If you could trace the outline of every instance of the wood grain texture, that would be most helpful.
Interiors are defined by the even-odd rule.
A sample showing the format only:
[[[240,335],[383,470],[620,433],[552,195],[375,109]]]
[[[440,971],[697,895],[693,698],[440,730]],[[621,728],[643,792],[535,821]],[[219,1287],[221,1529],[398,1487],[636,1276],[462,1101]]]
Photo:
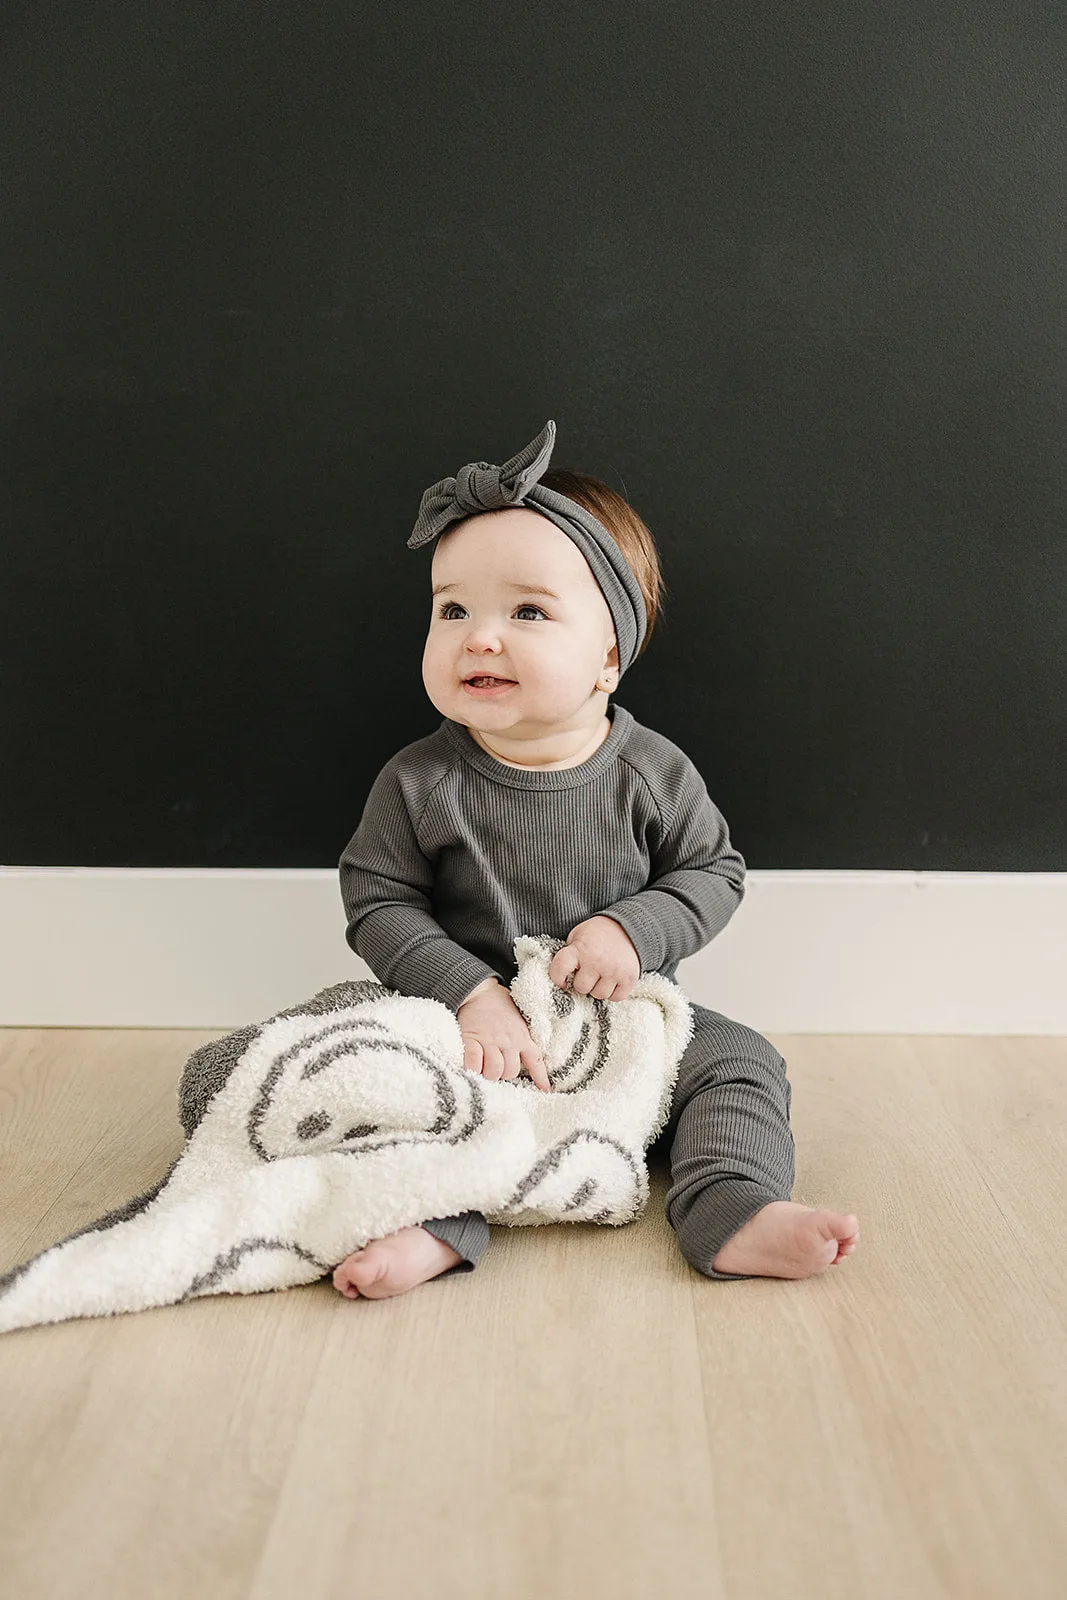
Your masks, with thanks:
[[[794,1200],[856,1211],[863,1233],[856,1256],[806,1282],[704,1280],[683,1262],[663,1213],[667,1163],[656,1157],[650,1208],[627,1228],[497,1229],[481,1266],[387,1301],[344,1300],[327,1281],[277,1294],[211,1297],[182,1307],[26,1329],[0,1337],[0,1592],[24,1599],[105,1595],[110,1599],[375,1595],[383,1600],[686,1596],[732,1600],[1061,1600],[1067,1589],[1067,1299],[1060,1262],[1067,1215],[1067,1050],[1060,1039],[774,1037],[789,1063],[798,1158]],[[152,1184],[181,1149],[175,1085],[189,1051],[215,1034],[124,1030],[0,1030],[0,1268],[5,1268]]]

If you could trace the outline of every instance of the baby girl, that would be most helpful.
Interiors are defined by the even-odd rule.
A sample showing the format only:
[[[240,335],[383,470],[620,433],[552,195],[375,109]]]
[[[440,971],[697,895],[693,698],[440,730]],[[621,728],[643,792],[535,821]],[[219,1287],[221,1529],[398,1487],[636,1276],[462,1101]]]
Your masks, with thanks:
[[[426,693],[444,719],[434,733],[399,750],[375,778],[358,828],[338,863],[349,943],[384,985],[404,995],[436,998],[455,1010],[464,1046],[464,1068],[496,1081],[526,1074],[543,1092],[552,1092],[543,1058],[507,988],[516,972],[512,941],[522,932],[566,940],[548,969],[555,984],[608,1003],[626,1000],[643,971],[674,978],[677,967],[724,928],[743,898],[745,865],[694,764],[678,746],[609,700],[623,673],[644,650],[660,610],[663,585],[653,537],[632,506],[596,477],[547,468],[556,432],[551,423],[504,467],[474,462],[425,491],[409,548],[434,540],[432,614],[421,666]],[[805,1278],[842,1261],[858,1246],[857,1216],[791,1202],[795,1150],[789,1123],[791,1091],[782,1055],[758,1032],[693,1002],[694,1030],[680,1065],[667,1126],[671,1175],[665,1210],[686,1260],[704,1276]],[[404,1228],[349,1255],[333,1272],[334,1285],[349,1298],[392,1296],[448,1271],[472,1271],[490,1241],[484,1216],[471,1212]]]

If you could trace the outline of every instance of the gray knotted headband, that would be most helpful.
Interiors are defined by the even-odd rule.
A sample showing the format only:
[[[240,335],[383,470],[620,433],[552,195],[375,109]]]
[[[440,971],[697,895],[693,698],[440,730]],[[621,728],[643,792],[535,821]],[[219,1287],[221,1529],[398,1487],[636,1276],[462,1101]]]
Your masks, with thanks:
[[[406,544],[412,550],[432,541],[451,524],[477,513],[524,506],[539,512],[566,533],[582,552],[606,600],[615,628],[620,678],[634,660],[644,638],[647,624],[646,608],[640,586],[614,538],[595,516],[571,499],[538,483],[547,468],[555,441],[555,423],[550,419],[536,438],[501,467],[480,461],[462,466],[456,476],[440,480],[423,493],[415,527]]]

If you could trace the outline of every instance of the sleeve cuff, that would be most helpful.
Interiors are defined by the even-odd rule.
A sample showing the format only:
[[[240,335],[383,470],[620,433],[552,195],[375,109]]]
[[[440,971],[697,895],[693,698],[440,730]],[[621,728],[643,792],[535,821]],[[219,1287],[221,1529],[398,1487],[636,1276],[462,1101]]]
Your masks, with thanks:
[[[492,977],[503,983],[503,979],[496,970],[473,956],[469,961],[460,963],[441,975],[433,989],[433,996],[456,1011],[474,989],[487,978]]]

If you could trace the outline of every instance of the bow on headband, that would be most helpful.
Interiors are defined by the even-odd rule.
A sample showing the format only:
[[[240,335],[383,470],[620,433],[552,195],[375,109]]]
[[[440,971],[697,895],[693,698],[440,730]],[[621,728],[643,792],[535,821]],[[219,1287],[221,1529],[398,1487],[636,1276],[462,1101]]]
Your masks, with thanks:
[[[620,677],[634,660],[646,633],[647,618],[643,595],[632,570],[611,534],[596,517],[576,502],[538,482],[548,467],[555,441],[555,423],[551,419],[534,439],[501,467],[482,461],[463,465],[454,477],[444,478],[423,492],[416,524],[406,543],[411,550],[429,543],[453,523],[479,513],[523,506],[541,513],[567,534],[583,553],[606,600],[615,628]]]

